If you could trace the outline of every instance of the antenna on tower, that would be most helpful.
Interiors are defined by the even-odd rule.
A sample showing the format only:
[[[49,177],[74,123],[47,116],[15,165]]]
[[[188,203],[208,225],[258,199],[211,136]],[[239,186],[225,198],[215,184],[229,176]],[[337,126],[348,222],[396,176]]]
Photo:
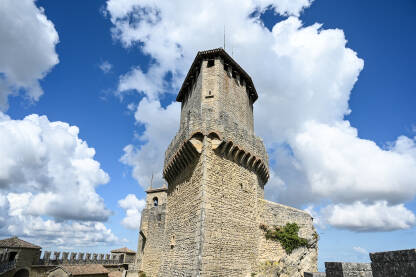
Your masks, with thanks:
[[[224,27],[223,38],[223,45],[225,51],[225,25],[224,23]]]
[[[150,189],[152,189],[153,183],[153,178],[154,176],[152,171],[152,175],[150,185]]]

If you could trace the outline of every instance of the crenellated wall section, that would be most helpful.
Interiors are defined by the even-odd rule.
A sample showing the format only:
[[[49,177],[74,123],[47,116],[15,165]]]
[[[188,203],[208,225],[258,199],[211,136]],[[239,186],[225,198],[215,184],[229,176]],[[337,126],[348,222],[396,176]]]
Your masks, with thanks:
[[[44,251],[39,258],[40,259],[33,264],[38,265],[49,265],[72,264],[105,264],[121,264],[125,262],[123,258],[122,254],[107,254],[91,253],[69,252],[65,252],[53,251],[55,252],[48,251]],[[134,263],[134,259],[129,262]]]

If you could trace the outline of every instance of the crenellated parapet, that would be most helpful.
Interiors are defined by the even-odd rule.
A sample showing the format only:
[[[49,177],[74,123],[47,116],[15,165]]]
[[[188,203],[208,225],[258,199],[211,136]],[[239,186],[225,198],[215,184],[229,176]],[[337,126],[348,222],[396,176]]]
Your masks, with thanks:
[[[122,254],[83,253],[77,252],[66,252],[54,251],[52,256],[52,251],[45,251],[41,257],[38,262],[39,265],[50,265],[73,264],[107,264],[109,265],[122,263],[120,258]]]
[[[251,147],[251,151],[246,149],[245,147],[225,138],[221,138],[215,131],[207,135],[198,132],[188,139],[184,141],[180,147],[178,147],[175,153],[169,156],[169,159],[165,161],[165,167],[163,173],[164,178],[169,182],[173,181],[179,174],[191,164],[193,160],[197,158],[202,151],[204,137],[209,137],[211,140],[211,147],[217,154],[242,166],[251,171],[255,172],[265,184],[268,180],[270,176],[268,166],[267,155],[262,151],[257,151]],[[264,145],[261,145],[260,150],[264,149]]]

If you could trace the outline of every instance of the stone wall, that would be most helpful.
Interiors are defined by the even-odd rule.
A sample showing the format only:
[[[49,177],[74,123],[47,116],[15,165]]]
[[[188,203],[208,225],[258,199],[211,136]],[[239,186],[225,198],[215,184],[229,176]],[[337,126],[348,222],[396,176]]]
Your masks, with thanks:
[[[224,140],[231,141],[236,145],[260,159],[268,164],[268,157],[262,139],[254,135],[253,108],[253,104],[248,96],[245,82],[240,77],[237,72],[233,75],[233,71],[235,72],[231,66],[224,68],[224,63],[222,59],[216,58],[213,66],[208,67],[208,60],[204,60],[195,74],[192,85],[189,86],[188,92],[182,102],[181,119],[180,127],[178,132],[166,151],[165,156],[165,168],[171,160],[173,156],[177,153],[183,142],[189,139],[194,134],[198,132],[207,135],[212,132],[216,132]]]
[[[159,276],[195,276],[198,271],[198,261],[200,254],[200,242],[202,234],[201,226],[204,215],[202,214],[203,209],[202,205],[204,196],[202,186],[202,177],[203,163],[202,158],[198,156],[168,185],[168,197],[167,208],[168,212],[166,217],[164,243],[164,250],[162,258],[162,263]]]
[[[299,236],[308,240],[309,246],[296,249],[288,256],[280,243],[272,240],[266,240],[263,230],[259,237],[259,249],[258,258],[260,267],[268,262],[276,262],[275,271],[278,276],[285,277],[302,277],[305,272],[317,272],[318,246],[317,247],[318,238],[317,234],[313,225],[313,219],[307,212],[286,206],[262,199],[258,200],[260,224],[264,224],[270,228],[274,226],[283,226],[289,223],[295,223],[300,227],[299,232]]]
[[[335,262],[325,262],[326,273],[326,277],[373,277],[371,267],[372,266],[368,263],[355,263]],[[386,275],[384,277],[390,277],[392,276]]]
[[[249,170],[224,156],[214,152],[210,138],[205,136],[204,147],[201,158],[204,159],[204,203],[205,218],[203,226],[204,234],[202,248],[201,276],[248,276],[255,271],[257,264],[257,245],[259,233],[257,207],[258,190],[263,190],[263,184],[259,180],[255,172]]]
[[[70,252],[66,252],[54,251],[53,253],[50,251],[44,251],[42,257],[32,263],[35,265],[49,265],[72,264],[120,264],[124,262],[121,256],[123,254],[108,254],[90,253]]]
[[[371,266],[373,271],[373,277],[383,277],[387,276],[392,277],[399,277],[405,276],[412,277],[416,276],[416,249],[411,249],[407,250],[403,250],[384,252],[370,253],[370,258],[372,262]]]
[[[141,223],[138,247],[136,257],[136,264],[140,266],[138,267],[149,275],[147,276],[156,276],[159,270],[163,253],[165,224],[166,216],[166,202],[156,206],[150,205],[151,201],[146,208],[142,211],[141,218]],[[159,192],[158,195],[163,200],[165,192]],[[152,199],[155,194],[148,194],[148,199]]]

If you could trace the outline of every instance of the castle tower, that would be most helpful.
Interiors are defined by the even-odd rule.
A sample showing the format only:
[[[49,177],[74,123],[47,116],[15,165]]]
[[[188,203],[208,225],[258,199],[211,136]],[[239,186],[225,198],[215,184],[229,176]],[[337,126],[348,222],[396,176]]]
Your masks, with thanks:
[[[263,188],[268,179],[268,158],[262,140],[254,135],[253,116],[253,104],[257,98],[257,93],[250,77],[222,48],[198,53],[178,94],[177,101],[182,102],[180,129],[166,152],[164,171],[164,176],[168,183],[168,212],[165,230],[165,250],[161,270],[161,276],[197,276],[210,274],[214,276],[244,276],[256,267],[258,237],[259,233],[257,207],[259,198],[263,199]]]
[[[294,277],[303,276],[303,271],[317,271],[317,245],[311,216],[303,211],[264,200],[264,187],[269,178],[268,157],[262,140],[254,135],[253,104],[258,96],[250,76],[222,49],[198,52],[179,92],[176,100],[182,104],[179,130],[166,151],[163,175],[168,184],[164,213],[166,221],[160,222],[154,221],[152,211],[153,207],[143,210],[138,253],[139,268],[149,276],[250,276],[261,271],[261,266],[264,262],[275,261],[279,276]],[[266,240],[264,230],[259,226],[283,226],[287,223],[296,223],[300,228],[299,235],[311,241],[310,245],[295,250],[292,254],[288,255],[278,241]],[[154,199],[148,191],[148,199]],[[163,240],[159,237],[163,229]]]
[[[167,188],[165,185],[160,188],[154,188],[150,187],[146,192],[146,205],[141,214],[140,230],[139,235],[138,246],[136,254],[135,269],[139,269],[145,272],[150,276],[157,276],[161,262],[161,257],[163,254],[165,218],[166,214],[167,192]]]

